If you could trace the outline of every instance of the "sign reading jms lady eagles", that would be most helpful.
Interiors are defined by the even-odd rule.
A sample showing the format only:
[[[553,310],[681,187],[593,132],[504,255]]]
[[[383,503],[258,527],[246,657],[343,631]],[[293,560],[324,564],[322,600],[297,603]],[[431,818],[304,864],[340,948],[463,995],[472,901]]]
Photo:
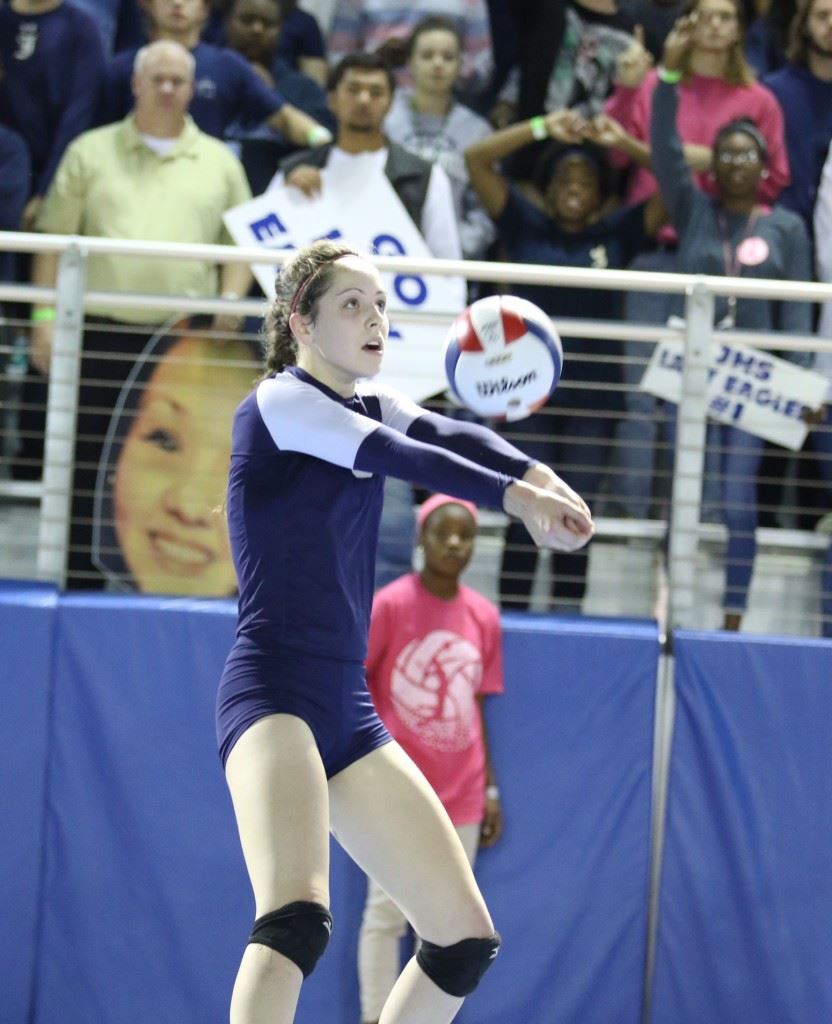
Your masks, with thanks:
[[[283,250],[298,248],[316,239],[341,239],[358,250],[379,255],[430,258],[430,252],[387,178],[380,172],[371,160],[356,162],[356,166],[322,169],[322,190],[314,199],[282,183],[264,194],[227,212],[224,221],[237,244]],[[466,306],[465,280],[433,275],[387,274],[385,278],[391,319],[390,338],[380,379],[419,401],[446,389],[442,357],[445,335],[444,325],[402,323],[395,314],[405,311],[447,315],[447,325]],[[268,298],[274,295],[275,267],[270,265],[256,265],[251,268]]]
[[[731,339],[712,345],[707,381],[707,413],[710,418],[793,450],[800,450],[805,441],[808,428],[805,419],[806,410],[817,410],[822,404],[829,383],[823,376],[765,352]],[[681,398],[684,363],[684,341],[673,338],[658,342],[640,383],[640,389],[677,404]]]

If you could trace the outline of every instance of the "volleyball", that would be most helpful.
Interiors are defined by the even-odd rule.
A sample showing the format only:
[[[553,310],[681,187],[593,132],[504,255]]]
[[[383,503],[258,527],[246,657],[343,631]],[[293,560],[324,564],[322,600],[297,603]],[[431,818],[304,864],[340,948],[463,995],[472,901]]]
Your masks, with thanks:
[[[445,370],[451,392],[460,403],[481,417],[510,421],[522,420],[545,403],[557,386],[561,375],[563,356],[561,339],[549,317],[533,303],[515,296],[503,295],[483,298],[469,305],[453,322],[447,336],[445,355]]]

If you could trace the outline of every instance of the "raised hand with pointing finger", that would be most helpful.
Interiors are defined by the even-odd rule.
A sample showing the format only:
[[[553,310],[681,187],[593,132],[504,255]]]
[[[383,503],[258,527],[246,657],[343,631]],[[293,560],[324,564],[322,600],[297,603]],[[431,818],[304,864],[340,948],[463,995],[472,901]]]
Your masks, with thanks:
[[[694,43],[694,35],[698,18],[695,11],[678,19],[666,39],[663,53],[662,64],[667,71],[681,71]]]

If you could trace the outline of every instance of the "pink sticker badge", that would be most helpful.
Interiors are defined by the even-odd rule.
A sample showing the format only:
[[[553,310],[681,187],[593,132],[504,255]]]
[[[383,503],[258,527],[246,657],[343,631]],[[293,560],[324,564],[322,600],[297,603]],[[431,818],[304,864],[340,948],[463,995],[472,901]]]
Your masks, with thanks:
[[[759,266],[768,258],[770,251],[768,243],[762,238],[758,236],[753,236],[744,239],[738,246],[736,252],[736,258],[739,263],[746,266]]]

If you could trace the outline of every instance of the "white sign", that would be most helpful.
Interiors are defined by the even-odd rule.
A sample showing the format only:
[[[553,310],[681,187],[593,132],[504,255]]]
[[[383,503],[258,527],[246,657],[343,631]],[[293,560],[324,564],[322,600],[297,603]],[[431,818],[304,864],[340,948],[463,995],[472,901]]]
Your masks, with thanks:
[[[253,200],[227,211],[223,219],[233,239],[242,246],[258,245],[271,249],[296,249],[320,238],[340,239],[362,252],[388,256],[431,257],[426,245],[391,184],[372,159],[352,161],[350,166],[321,169],[322,187],[318,196],[310,199],[298,189],[280,184]],[[443,362],[446,327],[396,323],[396,312],[409,311],[447,314],[447,328],[466,304],[465,280],[431,275],[384,275],[391,319],[390,337],[379,380],[397,388],[418,402],[447,388]],[[255,265],[251,268],[267,297],[274,297],[275,266]]]
[[[731,341],[714,345],[708,376],[708,415],[714,420],[728,424],[793,450],[803,447],[808,428],[802,417],[805,410],[822,406],[828,383],[824,377],[762,351]],[[657,345],[640,384],[641,389],[678,405],[680,399],[684,358],[684,341],[675,338],[664,340]]]

